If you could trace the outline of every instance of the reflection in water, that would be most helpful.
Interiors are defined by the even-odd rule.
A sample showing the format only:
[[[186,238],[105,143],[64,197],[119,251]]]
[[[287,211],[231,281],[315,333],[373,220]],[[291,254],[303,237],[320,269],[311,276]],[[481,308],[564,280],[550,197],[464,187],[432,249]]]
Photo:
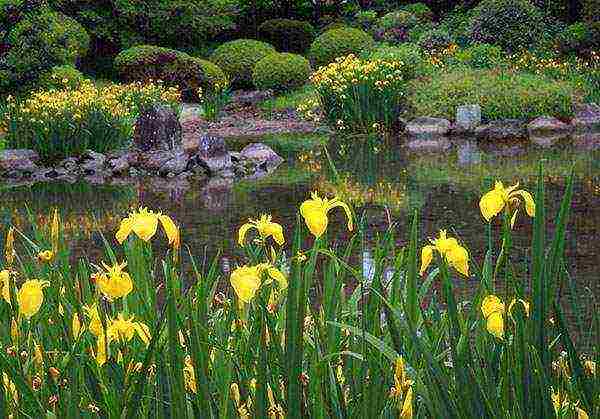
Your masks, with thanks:
[[[66,223],[66,234],[77,254],[87,254],[91,259],[101,257],[102,243],[96,229],[111,240],[118,222],[131,208],[141,205],[167,213],[182,225],[183,241],[198,258],[209,260],[221,249],[220,266],[225,273],[242,260],[242,253],[234,240],[237,230],[248,218],[269,212],[286,230],[289,239],[298,206],[315,189],[338,193],[358,206],[371,208],[364,219],[369,237],[395,223],[397,227],[398,246],[405,245],[411,212],[418,208],[421,219],[420,232],[422,243],[442,228],[447,228],[467,245],[475,259],[481,261],[485,247],[484,224],[478,209],[479,198],[490,182],[497,178],[510,185],[519,181],[525,189],[534,190],[538,161],[545,158],[547,210],[550,221],[557,214],[566,176],[574,166],[576,179],[571,221],[568,228],[566,255],[570,271],[578,286],[580,304],[590,311],[593,297],[599,295],[598,269],[600,258],[597,245],[600,228],[600,161],[598,152],[577,153],[571,150],[530,150],[518,143],[502,148],[481,150],[476,143],[463,142],[455,145],[452,151],[441,154],[407,154],[397,140],[362,139],[354,138],[344,143],[331,142],[328,149],[335,171],[320,148],[304,153],[264,179],[234,183],[228,179],[213,179],[204,184],[162,182],[162,186],[143,182],[133,186],[105,186],[46,184],[0,190],[2,225],[12,222],[21,227],[26,225],[26,206],[40,223],[45,223],[52,208],[58,206]],[[514,244],[518,273],[525,277],[532,226],[528,217],[520,217],[515,230]],[[332,213],[330,236],[344,243],[349,237],[340,213]],[[372,278],[373,256],[366,250],[361,254],[365,277]],[[476,285],[474,280],[457,283],[457,288],[467,296]],[[494,223],[493,230],[498,238],[499,225]],[[510,152],[510,148],[519,148],[519,153]]]

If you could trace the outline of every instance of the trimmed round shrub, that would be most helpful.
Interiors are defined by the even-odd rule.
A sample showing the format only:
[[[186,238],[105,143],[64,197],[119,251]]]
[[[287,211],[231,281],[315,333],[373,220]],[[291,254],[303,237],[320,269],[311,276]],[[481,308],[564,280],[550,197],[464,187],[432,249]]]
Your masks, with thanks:
[[[474,9],[474,15],[470,23],[469,37],[472,42],[494,44],[499,46],[509,51],[538,47],[544,43],[546,22],[542,12],[527,0],[485,0]]]
[[[407,11],[400,10],[398,11],[390,12],[380,18],[375,29],[375,37],[377,40],[392,43],[399,43],[406,42],[408,39],[410,30],[419,24],[418,18],[413,14]]]
[[[310,46],[315,37],[315,28],[309,22],[289,19],[273,19],[264,22],[259,28],[259,32],[262,39],[271,44],[279,51],[298,53],[304,53]]]
[[[400,64],[399,68],[404,80],[411,80],[428,74],[430,67],[429,62],[425,55],[423,50],[418,46],[410,43],[406,43],[399,46],[383,46],[376,49],[365,55],[369,60],[380,60]]]
[[[52,69],[41,77],[38,86],[42,89],[47,90],[56,89],[54,90],[69,89],[78,89],[82,83],[87,79],[85,77],[81,72],[71,65],[54,66]]]
[[[210,58],[212,62],[218,65],[225,73],[228,77],[232,85],[239,87],[252,87],[252,74],[255,64],[266,56],[276,51],[274,47],[267,43],[259,41],[246,39],[240,39],[225,43],[218,47],[213,53]]]
[[[433,78],[413,82],[412,93],[409,99],[410,107],[415,115],[454,119],[457,106],[467,103],[480,104],[482,111],[482,117],[486,120],[494,120],[510,118],[517,119],[532,119],[541,115],[547,115],[564,118],[573,116],[573,106],[577,100],[577,93],[570,83],[554,81],[544,77],[527,73],[498,73],[494,71],[472,70],[463,70],[440,74]]]
[[[260,60],[256,65],[253,72],[253,78],[254,84],[258,89],[265,90],[273,90],[278,92],[291,90],[300,87],[306,83],[311,74],[311,69],[309,61],[305,58],[299,55],[290,53],[273,53]]]
[[[75,65],[80,57],[86,53],[89,47],[90,39],[84,28],[74,20],[64,15],[52,11],[41,2],[29,1],[18,2],[8,1],[0,6],[0,74],[0,92],[5,91],[12,92],[31,87],[37,82],[40,76],[46,73],[54,66],[68,64]]]
[[[453,40],[451,36],[447,31],[440,29],[436,29],[427,32],[422,35],[418,42],[419,46],[428,51],[438,51],[446,48],[453,44]]]
[[[311,60],[316,67],[328,64],[332,62],[337,58],[351,54],[360,55],[363,51],[372,49],[375,43],[372,37],[362,30],[348,27],[329,30],[318,37],[311,46],[309,55]]]
[[[463,50],[459,50],[456,54],[458,61],[476,69],[489,69],[496,68],[504,64],[504,57],[505,55],[502,49],[498,46],[486,44],[476,44]]]
[[[197,89],[201,88],[206,91],[211,91],[214,84],[226,81],[226,77],[223,71],[216,65],[208,61],[194,57],[182,52],[166,48],[149,45],[140,45],[125,50],[118,54],[115,60],[115,66],[123,81],[136,81],[161,80],[171,86],[177,85],[186,99],[196,99]]]

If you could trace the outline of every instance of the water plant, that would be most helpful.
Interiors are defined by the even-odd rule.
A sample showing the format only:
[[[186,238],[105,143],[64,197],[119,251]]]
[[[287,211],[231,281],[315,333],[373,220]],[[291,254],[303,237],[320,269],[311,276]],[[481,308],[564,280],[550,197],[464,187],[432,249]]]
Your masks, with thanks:
[[[29,238],[13,227],[7,231],[0,276],[2,295],[0,302],[0,364],[4,385],[0,386],[0,414],[5,417],[18,414],[54,417],[159,417],[260,418],[341,417],[461,418],[598,417],[600,384],[598,376],[598,313],[591,313],[590,328],[579,318],[577,334],[567,324],[560,290],[571,285],[563,253],[573,187],[572,177],[568,182],[551,240],[547,242],[543,169],[534,193],[497,185],[482,197],[482,229],[489,242],[483,262],[475,259],[456,230],[442,231],[429,245],[419,241],[419,219],[416,213],[403,248],[398,245],[393,224],[373,242],[370,266],[357,262],[354,253],[366,242],[364,221],[343,201],[314,193],[301,205],[295,230],[279,223],[276,213],[240,224],[239,238],[246,256],[223,276],[216,261],[198,263],[191,249],[186,249],[176,221],[163,213],[142,209],[123,218],[115,238],[104,237],[104,268],[95,269],[93,261],[81,258],[73,266],[57,212],[46,229],[35,228]],[[522,272],[514,261],[511,222],[517,201],[522,199],[533,222],[530,269]],[[472,283],[474,291],[469,301],[457,301],[456,281]],[[496,222],[502,224],[499,248],[490,223]],[[340,237],[331,236],[331,224],[345,222]],[[163,246],[159,224],[165,231],[167,247]],[[51,258],[38,258],[40,252],[52,252]]]

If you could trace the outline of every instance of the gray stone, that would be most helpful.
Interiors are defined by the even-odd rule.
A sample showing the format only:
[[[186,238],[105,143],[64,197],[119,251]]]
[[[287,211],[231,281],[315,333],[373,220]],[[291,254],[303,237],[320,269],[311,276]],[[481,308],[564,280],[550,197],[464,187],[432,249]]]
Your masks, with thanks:
[[[192,164],[196,165],[198,164],[207,168],[211,175],[215,175],[220,172],[232,169],[232,162],[231,157],[227,150],[224,139],[219,137],[203,136],[199,138],[197,151],[195,155],[192,159]]]
[[[284,160],[268,146],[262,143],[252,143],[243,148],[240,153],[240,157],[249,160],[258,168],[269,173],[275,170]]]
[[[527,126],[528,135],[533,143],[543,146],[547,146],[552,145],[569,136],[571,130],[570,126],[555,118],[547,116],[541,116],[530,122]]]
[[[431,138],[445,135],[449,132],[451,124],[448,120],[440,118],[420,117],[412,120],[406,124],[405,129],[408,135],[413,138]]]
[[[128,171],[130,167],[129,158],[128,154],[124,154],[124,155],[114,158],[108,161],[108,167],[110,167],[113,172],[118,173],[124,173]]]
[[[238,106],[253,106],[257,104],[273,97],[273,91],[269,90],[261,91],[245,91],[241,90],[233,93],[231,97],[231,101],[227,108],[230,108]]]
[[[37,169],[36,163],[39,159],[38,155],[35,151],[26,149],[9,149],[0,151],[0,170],[11,171],[29,172],[30,173]]]
[[[171,158],[163,164],[160,170],[160,173],[174,176],[179,174],[185,171],[188,165],[189,157],[181,148],[180,150],[172,152]]]
[[[139,168],[142,170],[148,171],[152,173],[159,173],[166,163],[173,158],[173,153],[168,150],[154,150],[144,153],[140,153],[138,163]]]
[[[407,141],[406,146],[409,151],[422,152],[438,152],[448,150],[451,146],[450,142],[447,137],[440,137],[428,139],[414,139]]]
[[[525,138],[527,134],[526,124],[523,121],[514,119],[505,119],[491,122],[480,126],[475,129],[475,134],[479,139],[490,140],[498,140],[520,138]]]
[[[586,134],[573,135],[572,139],[572,144],[577,150],[582,151],[591,151],[600,150],[600,133],[590,133]]]
[[[596,133],[600,133],[600,106],[596,104],[592,103],[583,106],[576,112],[575,116],[571,122],[571,124],[576,134]]]
[[[86,173],[98,173],[104,171],[104,166],[106,162],[106,155],[89,150],[82,155],[80,166]]]
[[[459,129],[466,130],[472,130],[478,126],[481,122],[481,107],[476,104],[474,105],[466,105],[458,106],[456,112],[456,124]]]
[[[180,147],[182,140],[182,128],[177,115],[171,108],[160,105],[152,105],[141,112],[136,122],[133,139],[135,147],[143,151],[156,150],[170,150]]]

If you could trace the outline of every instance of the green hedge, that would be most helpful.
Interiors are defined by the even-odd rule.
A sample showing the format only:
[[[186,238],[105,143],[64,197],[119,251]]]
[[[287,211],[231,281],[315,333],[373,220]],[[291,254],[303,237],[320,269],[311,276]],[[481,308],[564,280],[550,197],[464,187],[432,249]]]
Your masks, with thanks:
[[[540,76],[524,73],[499,73],[493,71],[463,70],[438,75],[434,78],[413,83],[413,92],[408,101],[413,113],[418,116],[428,116],[454,119],[457,106],[467,104],[480,104],[484,120],[492,120],[509,118],[530,119],[543,115],[547,115],[566,118],[572,116],[574,103],[577,97],[575,90],[569,83],[554,81]]]
[[[183,52],[161,47],[149,45],[140,45],[122,51],[115,59],[115,66],[123,81],[132,81],[161,80],[169,85],[177,85],[186,99],[195,99],[198,87],[206,91],[211,91],[213,86],[226,80],[226,76],[220,68],[211,62],[191,56]]]
[[[311,73],[311,69],[309,61],[305,58],[299,55],[288,53],[273,53],[265,57],[256,64],[253,73],[253,77],[254,85],[259,89],[264,90],[271,89],[278,92],[291,90],[303,86],[309,78]]]
[[[222,69],[228,77],[232,85],[239,87],[251,87],[253,83],[252,78],[254,67],[258,62],[266,56],[276,51],[274,47],[267,43],[259,41],[246,39],[241,39],[225,43],[218,47],[210,57],[211,61],[218,65]]]
[[[266,21],[260,25],[259,30],[260,35],[263,40],[275,46],[278,51],[297,53],[303,53],[309,48],[315,37],[316,30],[309,22],[287,19],[274,19]]]
[[[397,46],[382,46],[371,51],[364,56],[371,60],[381,60],[389,62],[401,63],[400,69],[403,80],[410,80],[427,75],[431,70],[431,66],[423,50],[417,45],[408,43]]]
[[[332,62],[337,58],[351,54],[360,55],[363,51],[372,49],[375,43],[372,37],[364,31],[355,28],[345,27],[343,28],[333,29],[329,30],[318,37],[311,46],[309,54],[311,60],[316,67],[326,65]]]

